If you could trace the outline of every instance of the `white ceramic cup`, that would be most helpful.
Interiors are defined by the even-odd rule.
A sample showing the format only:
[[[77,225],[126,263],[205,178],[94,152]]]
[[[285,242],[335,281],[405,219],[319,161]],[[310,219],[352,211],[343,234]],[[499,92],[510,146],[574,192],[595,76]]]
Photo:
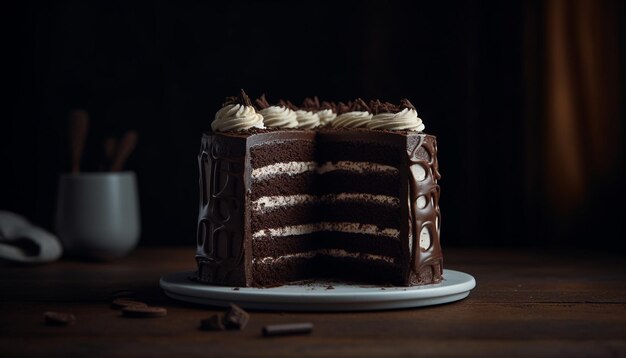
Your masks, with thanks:
[[[60,238],[66,253],[75,257],[102,260],[118,258],[126,255],[134,249],[138,242],[140,234],[140,214],[138,194],[135,174],[131,172],[104,172],[98,173],[67,174],[61,176],[59,182],[55,223],[56,231]]]

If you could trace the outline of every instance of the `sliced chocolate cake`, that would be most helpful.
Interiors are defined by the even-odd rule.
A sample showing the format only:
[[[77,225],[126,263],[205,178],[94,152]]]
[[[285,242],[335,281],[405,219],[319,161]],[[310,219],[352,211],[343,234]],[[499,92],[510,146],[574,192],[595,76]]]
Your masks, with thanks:
[[[420,133],[424,126],[408,101],[400,107],[374,102],[368,106],[361,99],[344,106],[327,103],[322,109],[317,99],[305,101],[302,109],[296,109],[289,101],[271,107],[263,97],[257,103],[258,114],[243,92],[239,99],[231,98],[217,114],[212,126],[213,132],[203,135],[199,158],[201,199],[198,229],[198,280],[209,284],[235,286],[274,286],[305,279],[327,278],[369,283],[408,285],[435,283],[441,280],[442,260],[439,238],[440,226],[438,172],[435,137]],[[294,129],[294,120],[309,127],[315,115],[323,112],[331,119],[322,127],[311,129]],[[224,127],[238,129],[220,130]]]

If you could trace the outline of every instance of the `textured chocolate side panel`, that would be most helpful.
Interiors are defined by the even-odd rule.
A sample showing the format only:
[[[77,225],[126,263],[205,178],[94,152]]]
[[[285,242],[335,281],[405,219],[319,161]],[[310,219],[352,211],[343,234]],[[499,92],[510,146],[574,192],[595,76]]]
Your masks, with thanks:
[[[440,188],[437,181],[441,178],[438,167],[436,138],[429,135],[418,134],[407,136],[409,207],[409,224],[412,242],[410,246],[411,262],[407,279],[409,284],[413,285],[439,282],[442,278],[442,253],[440,243],[440,233],[441,217],[439,205]],[[420,236],[423,230],[428,231],[431,244],[427,247],[420,247]]]
[[[219,134],[203,135],[200,153],[198,157],[200,170],[200,203],[198,225],[198,237],[196,258],[198,265],[198,281],[218,285],[243,286],[247,284],[244,254],[244,244],[245,240],[244,229],[244,182],[246,143],[245,138],[223,136]]]

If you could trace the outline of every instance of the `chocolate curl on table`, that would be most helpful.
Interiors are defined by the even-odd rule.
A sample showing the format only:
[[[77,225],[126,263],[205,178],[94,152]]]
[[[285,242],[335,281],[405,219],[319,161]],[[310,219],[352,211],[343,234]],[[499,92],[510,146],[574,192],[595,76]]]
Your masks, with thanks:
[[[224,107],[228,105],[234,105],[239,104],[243,106],[252,106],[252,103],[249,97],[242,88],[239,94],[239,96],[233,96],[227,97],[225,102],[224,102],[222,106]]]
[[[111,171],[121,171],[127,159],[133,151],[135,147],[138,140],[138,135],[136,131],[128,131],[124,136],[121,141],[118,147],[111,167]]]
[[[274,336],[296,335],[309,334],[313,331],[313,324],[309,322],[304,322],[302,323],[279,324],[269,325],[263,327],[262,332],[263,336],[269,337]]]
[[[85,110],[80,109],[74,110],[69,113],[69,130],[71,158],[71,172],[77,175],[80,171],[80,164],[87,136],[89,124],[89,115]]]

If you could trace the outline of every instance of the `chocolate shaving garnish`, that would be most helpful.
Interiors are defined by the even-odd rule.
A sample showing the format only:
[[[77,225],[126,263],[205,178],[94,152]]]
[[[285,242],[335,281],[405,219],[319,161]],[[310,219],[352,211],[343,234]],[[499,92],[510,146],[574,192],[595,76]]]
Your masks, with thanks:
[[[399,109],[401,110],[407,108],[409,109],[416,110],[416,109],[408,99],[405,98],[401,100],[400,103]]]
[[[315,97],[315,99],[308,97],[303,100],[301,107],[301,108],[306,110],[309,111],[317,111],[317,110],[319,106],[319,101],[317,104],[316,101],[317,97]]]
[[[336,106],[336,112],[337,114],[341,114],[346,113],[350,111],[351,103],[352,102],[348,102],[348,104],[342,103],[344,102],[339,102]]]
[[[295,111],[298,110],[298,107],[296,106],[291,102],[287,100],[287,101],[280,99],[282,100],[279,100],[278,104],[283,107],[288,108]]]
[[[234,105],[239,104],[243,106],[252,106],[252,103],[250,99],[243,89],[241,89],[240,92],[239,96],[233,96],[227,97],[225,102],[224,102],[222,106],[224,107],[228,105]]]
[[[333,102],[324,101],[320,104],[319,108],[320,110],[324,110],[329,109],[335,112],[337,112],[337,104],[336,104]]]
[[[265,94],[262,94],[261,97],[255,100],[257,110],[259,110],[267,108],[271,106],[266,99]]]
[[[371,113],[375,115],[381,112],[383,104],[381,101],[377,99],[378,100],[371,100],[369,106],[371,110]]]
[[[353,111],[365,111],[370,112],[370,109],[366,102],[359,98],[355,100],[350,107],[350,110]]]
[[[377,114],[384,113],[396,113],[400,111],[399,107],[395,105],[392,103],[386,102],[382,102],[379,100],[372,100],[374,101],[370,101],[370,107],[372,112],[371,113],[375,115]]]

